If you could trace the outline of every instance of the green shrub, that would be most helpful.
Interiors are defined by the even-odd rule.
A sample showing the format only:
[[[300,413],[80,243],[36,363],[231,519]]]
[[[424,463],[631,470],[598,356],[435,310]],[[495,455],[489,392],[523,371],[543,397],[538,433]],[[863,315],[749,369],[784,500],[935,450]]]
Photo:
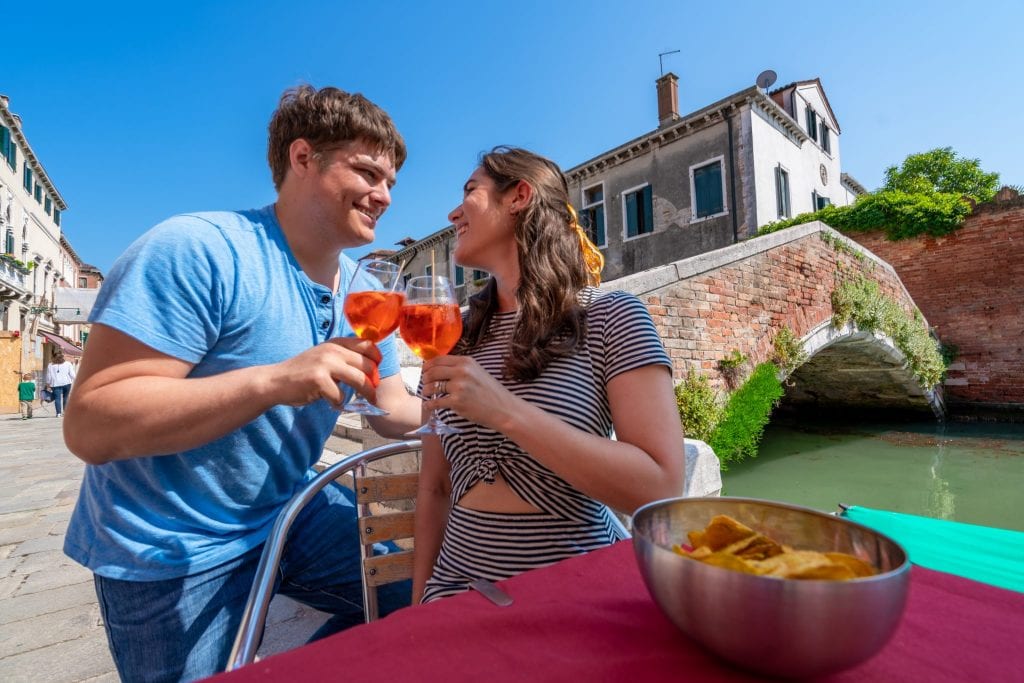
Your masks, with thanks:
[[[802,343],[788,326],[783,326],[777,333],[773,341],[773,347],[774,351],[772,361],[788,376],[808,359]]]
[[[708,441],[721,463],[724,471],[730,463],[756,456],[765,425],[769,422],[771,412],[783,395],[783,389],[778,376],[778,369],[773,363],[762,363],[756,367],[746,382],[729,396],[721,420]]]
[[[895,345],[907,358],[908,367],[922,385],[928,389],[932,388],[942,380],[946,368],[938,344],[931,336],[919,311],[915,311],[913,316],[907,314],[894,300],[882,294],[878,282],[859,276],[840,283],[832,293],[833,316],[832,325],[838,328],[851,321],[861,330],[881,332],[890,337]]]
[[[945,235],[955,231],[972,209],[960,194],[936,192],[906,192],[899,190],[886,190],[859,197],[854,204],[847,206],[828,206],[816,212],[803,214],[791,219],[769,223],[759,229],[758,234],[766,234],[814,220],[818,220],[841,232],[859,232],[875,230],[884,230],[888,239],[895,241],[925,234],[935,236]]]
[[[715,391],[711,388],[706,377],[697,371],[690,371],[682,382],[675,387],[675,395],[681,423],[686,437],[708,442],[721,417],[721,411]]]

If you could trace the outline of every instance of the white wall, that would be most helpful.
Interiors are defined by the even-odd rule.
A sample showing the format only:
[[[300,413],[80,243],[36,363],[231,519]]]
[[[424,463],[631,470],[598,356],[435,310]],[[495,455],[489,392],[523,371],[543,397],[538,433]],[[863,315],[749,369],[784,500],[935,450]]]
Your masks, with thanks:
[[[834,205],[850,204],[850,194],[842,187],[839,148],[839,135],[836,131],[834,122],[825,114],[825,106],[821,103],[815,106],[820,116],[824,115],[831,130],[831,154],[827,154],[814,140],[806,140],[800,146],[785,133],[781,127],[757,106],[750,108],[753,162],[755,176],[757,228],[778,219],[774,169],[780,164],[789,172],[790,188],[790,217],[815,210],[811,203],[813,191],[829,198]],[[804,130],[806,123],[803,113],[806,101],[798,98],[797,110],[800,114],[796,123]],[[821,166],[825,166],[827,182],[821,180]]]

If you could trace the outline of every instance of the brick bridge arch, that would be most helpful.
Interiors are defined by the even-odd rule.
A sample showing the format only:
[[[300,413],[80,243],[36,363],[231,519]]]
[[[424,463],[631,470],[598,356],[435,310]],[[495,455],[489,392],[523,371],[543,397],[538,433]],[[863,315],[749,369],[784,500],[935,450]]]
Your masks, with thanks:
[[[814,221],[606,283],[605,288],[631,292],[646,302],[673,361],[676,381],[695,368],[707,376],[720,389],[727,383],[717,363],[736,350],[747,356],[749,367],[772,359],[774,336],[785,326],[802,340],[809,359],[791,375],[785,401],[796,406],[828,407],[845,406],[922,411],[944,415],[941,391],[924,389],[906,366],[905,357],[885,335],[861,331],[850,323],[840,329],[833,328],[831,295],[841,276],[859,272],[877,282],[885,295],[897,301],[908,313],[918,309],[892,267],[863,247],[820,222]]]

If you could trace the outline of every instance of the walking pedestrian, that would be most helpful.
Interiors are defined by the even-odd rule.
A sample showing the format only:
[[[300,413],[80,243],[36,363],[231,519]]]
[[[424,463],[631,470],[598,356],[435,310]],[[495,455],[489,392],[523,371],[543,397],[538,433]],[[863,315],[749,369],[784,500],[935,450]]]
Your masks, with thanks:
[[[56,349],[53,353],[52,359],[46,371],[46,386],[53,392],[56,417],[62,417],[70,392],[72,384],[76,377],[77,372],[75,366],[66,360],[62,350]]]
[[[33,375],[30,373],[24,373],[22,380],[24,380],[18,384],[19,406],[22,419],[31,419],[33,416],[33,405],[35,398],[36,385],[33,380]]]

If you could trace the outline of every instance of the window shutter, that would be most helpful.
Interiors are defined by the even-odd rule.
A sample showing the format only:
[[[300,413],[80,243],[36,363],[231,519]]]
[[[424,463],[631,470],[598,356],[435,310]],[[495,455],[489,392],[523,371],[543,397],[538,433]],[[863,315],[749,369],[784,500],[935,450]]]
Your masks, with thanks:
[[[722,213],[724,208],[722,185],[722,169],[721,162],[716,162],[694,171],[696,217],[704,217]]]
[[[625,199],[626,207],[627,237],[633,237],[638,234],[637,197],[637,193],[633,192],[626,195]]]
[[[643,233],[653,233],[654,229],[653,214],[652,187],[649,185],[643,188],[642,206],[643,208]]]
[[[776,166],[774,170],[777,205],[777,213],[778,217],[784,217],[781,181],[781,167]]]

